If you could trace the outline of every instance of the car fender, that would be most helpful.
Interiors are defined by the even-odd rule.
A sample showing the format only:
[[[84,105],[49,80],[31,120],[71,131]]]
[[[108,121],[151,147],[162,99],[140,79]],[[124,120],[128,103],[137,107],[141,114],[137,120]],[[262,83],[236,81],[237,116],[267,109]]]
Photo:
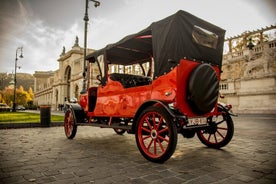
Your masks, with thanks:
[[[160,106],[164,108],[173,118],[176,117],[176,116],[165,102],[158,100],[149,100],[145,102],[138,108],[138,110],[136,112],[133,120],[132,131],[133,133],[135,130],[136,124],[140,115],[144,109],[145,109],[150,106]]]
[[[218,111],[221,112],[225,112],[232,116],[239,116],[237,114],[233,113],[231,109],[232,109],[232,106],[230,105],[225,104],[221,102],[218,102]]]
[[[74,118],[76,119],[76,123],[82,123],[84,122],[85,114],[83,109],[79,104],[75,103],[67,103],[66,105],[70,107],[67,109],[72,109],[73,111]]]

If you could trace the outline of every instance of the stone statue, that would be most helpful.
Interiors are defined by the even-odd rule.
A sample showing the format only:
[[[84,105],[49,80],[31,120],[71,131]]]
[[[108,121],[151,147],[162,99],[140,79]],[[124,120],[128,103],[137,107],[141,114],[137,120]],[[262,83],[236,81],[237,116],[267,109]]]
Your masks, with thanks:
[[[60,56],[65,55],[65,46],[63,46],[63,48],[62,52]]]
[[[252,60],[253,52],[254,44],[252,42],[252,38],[249,39],[249,44],[247,46],[248,50],[249,48],[249,52],[248,59],[249,61]]]
[[[254,44],[252,42],[252,38],[249,38],[249,45],[248,43],[247,47],[249,50],[253,50]]]
[[[75,41],[74,47],[79,47],[79,41],[78,36],[76,36]]]
[[[262,56],[254,60],[248,61],[250,62],[245,63],[244,68],[245,66],[244,76],[262,76],[268,74],[272,72],[272,67],[274,60],[275,52],[273,49],[269,48],[269,46],[268,44],[264,44],[263,47]]]

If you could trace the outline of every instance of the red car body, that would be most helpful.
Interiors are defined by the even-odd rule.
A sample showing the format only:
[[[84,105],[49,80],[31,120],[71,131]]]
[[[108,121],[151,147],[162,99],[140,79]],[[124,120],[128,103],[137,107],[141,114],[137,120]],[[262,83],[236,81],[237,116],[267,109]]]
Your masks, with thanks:
[[[98,65],[98,87],[92,87],[88,84],[86,93],[81,94],[78,104],[70,104],[65,116],[64,128],[66,136],[70,139],[75,137],[78,125],[87,125],[110,128],[114,129],[119,134],[126,132],[135,134],[137,145],[142,155],[150,161],[162,163],[171,157],[176,147],[177,139],[177,133],[181,133],[186,138],[192,138],[196,134],[203,144],[215,148],[219,148],[228,144],[233,136],[234,128],[230,113],[231,105],[223,105],[218,102],[222,55],[225,31],[218,27],[183,11],[178,11],[177,13],[157,22],[152,23],[149,27],[135,34],[127,36],[118,42],[107,46],[87,56],[89,62],[88,71],[90,71],[90,65]],[[138,75],[128,74],[124,72],[116,73],[110,68],[116,64],[124,67],[134,65],[140,66],[142,74]]]

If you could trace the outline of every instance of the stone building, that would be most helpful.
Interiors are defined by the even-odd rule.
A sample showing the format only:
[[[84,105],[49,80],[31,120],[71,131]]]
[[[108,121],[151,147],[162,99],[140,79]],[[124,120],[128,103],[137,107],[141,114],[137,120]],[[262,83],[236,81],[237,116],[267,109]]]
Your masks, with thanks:
[[[271,113],[276,114],[276,38],[276,25],[268,27],[256,31],[246,32],[242,34],[225,40],[228,45],[229,50],[223,57],[222,73],[220,87],[220,91],[226,98],[221,100],[232,105],[235,112],[242,113]]]
[[[225,40],[225,48],[228,49],[224,54],[220,87],[220,92],[226,97],[220,100],[221,102],[232,104],[234,112],[241,113],[271,113],[276,114],[276,25],[253,31],[247,31],[242,34]],[[34,86],[35,102],[37,105],[50,104],[53,109],[58,109],[59,105],[64,103],[65,98],[78,98],[80,92],[82,88],[83,80],[82,76],[83,68],[83,48],[79,47],[77,37],[75,44],[70,51],[66,52],[64,48],[58,60],[59,64],[59,69],[55,71],[50,71],[46,72],[40,71],[36,71],[34,75],[35,79],[35,88]],[[122,72],[135,74],[139,73],[135,66],[122,67],[120,66],[110,68],[118,73]],[[92,68],[90,76],[90,84],[96,85],[95,75],[98,73],[97,68]],[[94,51],[92,49],[88,49],[88,54]]]
[[[80,47],[78,43],[78,37],[76,37],[76,41],[71,50],[66,52],[64,47],[59,59],[57,60],[59,63],[59,68],[55,71],[35,71],[34,76],[35,80],[34,89],[34,103],[39,106],[42,105],[51,105],[52,109],[59,109],[59,107],[65,103],[65,99],[78,98],[79,95],[82,88],[83,80],[82,74],[83,72],[83,48]],[[94,51],[93,49],[88,49],[87,52],[88,54]]]
[[[34,104],[39,105],[52,104],[53,90],[54,76],[54,72],[52,71],[35,71],[34,78]]]

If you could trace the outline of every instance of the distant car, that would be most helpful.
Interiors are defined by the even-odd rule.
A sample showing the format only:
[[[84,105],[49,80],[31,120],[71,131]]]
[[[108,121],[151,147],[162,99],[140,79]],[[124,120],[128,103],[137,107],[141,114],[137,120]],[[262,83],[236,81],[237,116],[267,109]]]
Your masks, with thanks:
[[[5,103],[0,103],[0,112],[6,112],[11,111],[11,107],[9,106]]]
[[[17,110],[25,110],[26,108],[22,105],[18,105],[16,109]]]

